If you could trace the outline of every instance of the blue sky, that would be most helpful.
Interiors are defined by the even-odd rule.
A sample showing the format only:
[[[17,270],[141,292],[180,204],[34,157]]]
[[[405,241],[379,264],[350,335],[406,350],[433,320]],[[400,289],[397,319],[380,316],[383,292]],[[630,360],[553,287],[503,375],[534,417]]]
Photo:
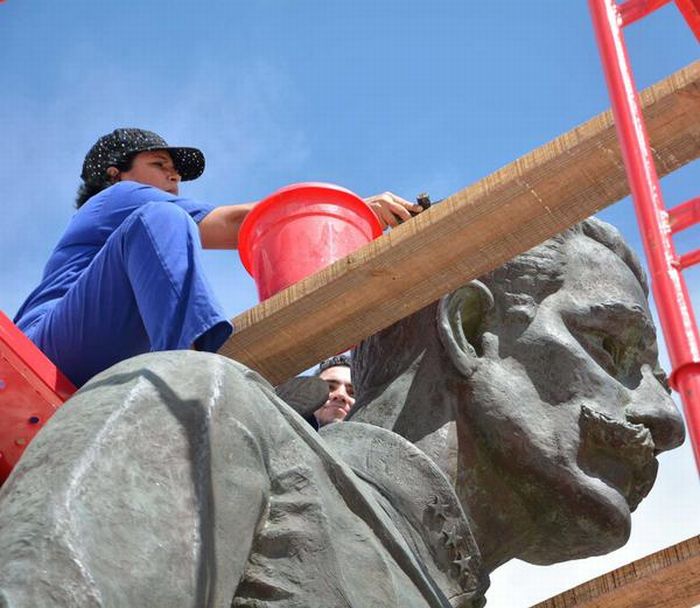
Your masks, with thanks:
[[[311,180],[336,182],[364,196],[390,189],[410,199],[427,189],[435,200],[455,192],[607,108],[608,102],[585,0],[561,0],[481,2],[457,1],[209,0],[195,2],[143,0],[8,0],[0,5],[0,197],[3,202],[0,224],[0,309],[12,315],[40,277],[45,260],[70,217],[83,156],[98,136],[118,126],[139,126],[160,132],[170,143],[200,146],[208,157],[205,176],[183,188],[184,194],[222,204],[255,200],[288,183]],[[489,606],[525,606],[620,563],[698,533],[699,523],[693,509],[700,497],[688,447],[663,458],[658,486],[641,509],[629,549],[615,556],[544,570],[508,566],[495,576]],[[626,30],[639,86],[647,86],[698,58],[698,45],[672,5]],[[257,303],[255,288],[233,252],[207,254],[207,267],[220,297],[231,316]],[[669,206],[698,195],[697,162],[662,181]],[[619,227],[637,250],[641,249],[631,204],[625,200],[601,215]],[[699,229],[682,234],[676,243],[682,252],[698,244]],[[700,272],[686,274],[696,301],[700,298]]]

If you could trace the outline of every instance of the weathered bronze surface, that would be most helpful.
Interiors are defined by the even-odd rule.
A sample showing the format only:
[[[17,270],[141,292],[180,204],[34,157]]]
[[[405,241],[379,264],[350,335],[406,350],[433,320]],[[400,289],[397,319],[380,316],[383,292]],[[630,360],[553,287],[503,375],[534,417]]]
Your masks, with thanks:
[[[541,564],[608,552],[624,544],[629,534],[630,514],[654,483],[657,453],[681,444],[684,430],[658,368],[655,337],[639,263],[612,228],[589,220],[362,343],[357,350],[355,376],[359,400],[349,422],[330,425],[317,434],[259,376],[223,357],[188,351],[146,355],[126,361],[95,377],[62,408],[35,439],[0,493],[0,607],[300,607],[483,606],[489,572],[514,556]]]

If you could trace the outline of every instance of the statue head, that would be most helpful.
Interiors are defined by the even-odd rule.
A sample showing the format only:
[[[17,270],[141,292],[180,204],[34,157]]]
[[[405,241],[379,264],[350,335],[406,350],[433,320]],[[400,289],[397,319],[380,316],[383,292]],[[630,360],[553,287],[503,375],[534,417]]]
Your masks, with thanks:
[[[451,479],[471,521],[486,565],[491,569],[513,557],[540,564],[606,553],[626,543],[630,528],[630,514],[649,491],[655,479],[658,452],[680,446],[684,437],[683,423],[670,397],[665,377],[658,365],[655,331],[647,304],[648,286],[638,260],[613,227],[592,218],[516,258],[495,271],[454,291],[445,298],[362,343],[355,352],[353,373],[359,404],[352,418],[386,426],[407,437],[433,455]]]

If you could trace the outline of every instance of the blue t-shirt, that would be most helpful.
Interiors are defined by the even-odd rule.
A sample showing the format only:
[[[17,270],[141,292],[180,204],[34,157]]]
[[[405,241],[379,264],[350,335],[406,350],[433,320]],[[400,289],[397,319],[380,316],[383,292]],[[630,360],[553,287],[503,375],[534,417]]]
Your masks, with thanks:
[[[122,181],[100,192],[88,200],[75,214],[46,264],[41,282],[20,308],[14,320],[20,329],[25,330],[40,316],[67,292],[90,264],[112,234],[133,211],[148,203],[161,201],[175,204],[184,209],[197,224],[213,209],[214,205],[176,196],[154,187],[131,181]]]

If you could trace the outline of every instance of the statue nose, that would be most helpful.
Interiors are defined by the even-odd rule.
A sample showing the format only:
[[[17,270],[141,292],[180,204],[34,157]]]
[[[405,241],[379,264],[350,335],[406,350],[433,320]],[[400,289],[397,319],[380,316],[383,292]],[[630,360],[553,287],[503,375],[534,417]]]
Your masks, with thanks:
[[[662,451],[673,449],[681,445],[685,438],[685,429],[682,417],[674,402],[661,384],[654,376],[650,367],[646,366],[642,371],[643,378],[639,388],[635,390],[631,403],[626,407],[625,416],[630,422],[644,425],[650,430],[657,450]]]

